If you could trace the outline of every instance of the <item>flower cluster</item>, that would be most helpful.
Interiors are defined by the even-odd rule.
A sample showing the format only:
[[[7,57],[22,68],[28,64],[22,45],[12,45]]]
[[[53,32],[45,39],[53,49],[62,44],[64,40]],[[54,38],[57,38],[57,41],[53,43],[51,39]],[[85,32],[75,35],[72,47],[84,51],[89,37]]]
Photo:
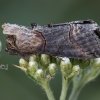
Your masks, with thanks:
[[[15,65],[13,65],[21,69],[25,72],[27,76],[40,85],[45,91],[47,95],[49,100],[55,100],[55,99],[51,90],[49,86],[49,83],[52,78],[56,75],[58,69],[60,69],[60,70],[62,74],[62,89],[61,93],[60,100],[65,100],[66,98],[67,90],[69,86],[70,82],[73,82],[73,88],[71,93],[69,97],[69,100],[76,100],[78,96],[80,91],[85,85],[86,84],[97,77],[100,73],[100,58],[93,59],[89,60],[84,60],[70,59],[65,57],[63,58],[59,57],[59,58],[52,57],[48,55],[44,54],[38,55],[32,55],[27,61],[22,58],[19,61],[19,66]]]
[[[27,61],[22,58],[19,60],[19,62],[20,66],[16,66],[15,64],[15,66],[22,69],[27,75],[28,76],[33,80],[39,83],[40,84],[41,84],[45,81],[50,81],[55,75],[57,71],[57,64],[53,62],[57,61],[56,60],[56,58],[53,58],[45,54],[40,54],[42,55],[34,55],[30,56],[29,61]]]

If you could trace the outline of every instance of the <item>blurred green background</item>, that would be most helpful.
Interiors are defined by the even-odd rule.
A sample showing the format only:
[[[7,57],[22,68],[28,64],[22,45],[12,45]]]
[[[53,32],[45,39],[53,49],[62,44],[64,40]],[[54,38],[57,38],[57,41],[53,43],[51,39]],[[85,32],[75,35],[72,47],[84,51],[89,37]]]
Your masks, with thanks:
[[[31,22],[36,22],[40,25],[43,25],[51,22],[52,23],[60,23],[77,20],[92,19],[98,23],[100,26],[100,0],[0,0],[0,26],[4,23],[14,23],[22,25],[29,26]],[[12,64],[17,64],[18,66],[18,62],[20,57],[12,56],[8,54],[5,51],[6,43],[5,41],[6,37],[7,36],[2,34],[2,28],[0,28],[0,39],[2,43],[2,48],[0,59],[0,66],[1,64],[5,65],[8,64],[8,70],[6,70],[0,69],[0,100],[47,100],[47,98],[44,91],[42,90],[40,86],[36,85],[36,83],[32,81],[28,78],[26,76],[20,69],[15,68]],[[79,96],[78,100],[100,100],[100,77],[99,77],[93,81],[85,86]],[[59,72],[56,76],[56,78],[51,81],[51,86],[54,94],[56,98],[56,100],[58,100],[60,94],[61,88],[61,77]],[[70,85],[69,90],[70,92],[72,88],[72,87]]]

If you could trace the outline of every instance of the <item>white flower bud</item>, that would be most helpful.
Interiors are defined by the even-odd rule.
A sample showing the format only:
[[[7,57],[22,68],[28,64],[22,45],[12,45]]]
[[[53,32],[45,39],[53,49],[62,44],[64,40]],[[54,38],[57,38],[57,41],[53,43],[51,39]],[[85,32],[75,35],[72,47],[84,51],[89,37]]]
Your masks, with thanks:
[[[35,73],[38,68],[38,63],[35,61],[29,61],[29,64],[28,67],[29,65],[28,69],[30,72]]]
[[[50,59],[49,55],[43,54],[41,54],[41,61],[43,65],[46,65],[50,63]]]
[[[50,75],[53,76],[54,76],[57,70],[57,67],[55,63],[51,63],[51,65],[50,63],[48,67]]]
[[[94,66],[96,68],[100,68],[100,58],[98,58],[94,59],[93,67]]]
[[[22,58],[19,60],[19,63],[21,67],[27,67],[28,63],[27,61]]]
[[[64,57],[61,62],[60,65],[61,70],[64,76],[65,76],[71,73],[72,69],[72,65],[69,59],[70,58],[66,58]]]
[[[38,69],[35,74],[35,77],[38,81],[44,78],[44,73],[42,69]]]
[[[79,74],[80,70],[80,69],[79,65],[74,65],[72,69],[72,74],[74,72],[78,74]]]
[[[69,59],[70,58],[66,58],[62,59],[60,66],[61,65],[62,66],[71,67],[71,63]]]
[[[72,69],[72,71],[69,75],[68,78],[71,78],[79,74],[81,70],[79,66],[80,65],[74,65]]]
[[[31,57],[30,55],[29,61],[37,61],[37,56],[36,55],[32,55]]]

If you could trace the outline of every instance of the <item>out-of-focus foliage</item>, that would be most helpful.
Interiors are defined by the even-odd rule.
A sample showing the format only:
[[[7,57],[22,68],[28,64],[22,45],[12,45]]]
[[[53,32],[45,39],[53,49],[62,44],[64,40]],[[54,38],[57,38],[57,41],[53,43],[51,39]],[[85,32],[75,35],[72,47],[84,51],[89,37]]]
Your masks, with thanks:
[[[98,0],[0,0],[0,25],[1,25],[8,22],[10,23],[14,23],[22,25],[29,26],[31,22],[36,22],[40,25],[43,25],[51,22],[52,23],[59,23],[76,20],[87,19],[92,19],[98,23],[100,26],[100,10],[99,12],[100,6],[100,1]],[[0,28],[0,39],[2,43],[2,48],[0,60],[0,66],[1,64],[5,65],[8,64],[8,70],[2,70],[0,68],[0,99],[3,100],[28,100],[26,99],[33,100],[47,100],[45,93],[41,90],[41,88],[29,79],[26,76],[22,71],[12,66],[12,64],[14,64],[18,65],[18,61],[20,57],[13,56],[8,54],[5,52],[6,42],[5,43],[6,36],[2,34],[2,28]],[[97,79],[86,86],[82,91],[79,97],[79,100],[99,100],[100,98],[100,77],[97,78]],[[55,97],[59,97],[61,88],[61,78],[59,74],[59,72],[56,76],[56,78],[51,82],[52,88],[54,92]],[[69,89],[70,92],[71,88],[71,86]],[[56,98],[57,100],[59,99],[57,98]]]

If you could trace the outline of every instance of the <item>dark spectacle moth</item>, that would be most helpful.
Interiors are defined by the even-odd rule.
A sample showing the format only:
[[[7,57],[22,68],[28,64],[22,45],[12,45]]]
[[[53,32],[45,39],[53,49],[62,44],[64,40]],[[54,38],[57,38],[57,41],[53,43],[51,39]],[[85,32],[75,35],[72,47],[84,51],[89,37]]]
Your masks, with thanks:
[[[63,23],[57,24],[50,24],[43,26],[38,26],[38,25],[33,23],[31,28],[14,24],[8,24],[10,23],[4,24],[2,25],[3,29],[3,33],[8,35],[6,39],[7,45],[6,51],[11,54],[14,55],[20,55],[21,57],[25,57],[29,56],[33,54],[48,54],[52,56],[66,57],[70,58],[79,59],[89,59],[96,58],[100,57],[100,29],[97,23],[91,20],[82,20],[80,21],[75,21]]]

